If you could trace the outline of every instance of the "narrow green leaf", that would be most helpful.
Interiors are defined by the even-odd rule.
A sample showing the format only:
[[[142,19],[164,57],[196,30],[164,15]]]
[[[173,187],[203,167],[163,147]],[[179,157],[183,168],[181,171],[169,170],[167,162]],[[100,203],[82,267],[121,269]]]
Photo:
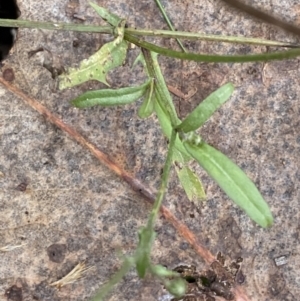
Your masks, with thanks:
[[[204,188],[201,182],[197,176],[191,171],[189,167],[185,166],[184,165],[181,169],[177,167],[176,166],[176,171],[181,184],[189,200],[197,204],[198,201],[202,201],[206,199]]]
[[[150,76],[147,71],[146,67],[146,63],[143,56],[142,52],[140,52],[134,61],[132,65],[132,69],[133,68],[139,63],[141,63],[143,67],[144,67],[146,72],[149,78]]]
[[[193,131],[197,129],[203,125],[213,114],[223,103],[227,101],[233,92],[234,88],[231,83],[227,83],[212,93],[197,106],[182,122],[176,129],[181,130],[186,133],[187,132]]]
[[[124,22],[121,23],[117,29],[118,35],[116,39],[110,42],[105,44],[101,49],[87,59],[83,60],[80,64],[79,68],[69,68],[68,73],[66,74],[62,74],[59,78],[60,82],[58,87],[62,90],[85,82],[91,80],[97,80],[107,85],[106,76],[109,71],[121,65],[125,60],[127,51],[128,43],[123,40],[124,26]]]
[[[151,79],[150,82],[150,86],[146,92],[146,95],[144,100],[138,111],[138,116],[143,119],[146,118],[148,118],[153,113],[154,109],[154,97],[153,93],[154,89],[154,79]]]
[[[177,162],[184,165],[191,161],[192,159],[192,158],[187,152],[183,153],[181,153],[176,147],[173,152],[173,162]],[[178,140],[182,143],[180,139]]]
[[[158,101],[163,109],[167,112],[170,117],[171,122],[172,126],[179,125],[180,121],[177,115],[176,110],[173,103],[172,98],[166,84],[157,59],[157,54],[146,50],[142,49],[142,51],[146,64],[146,68],[147,72],[150,77],[155,79],[155,93],[157,101]]]
[[[83,94],[71,101],[72,105],[79,108],[83,108],[90,107],[95,105],[108,106],[123,105],[131,103],[143,96],[147,89],[149,85],[150,81],[149,80],[143,84],[139,86],[122,88],[116,90],[114,89],[106,89],[90,91]]]
[[[105,9],[102,7],[101,7],[94,3],[91,2],[89,3],[100,16],[103,20],[107,22],[113,26],[117,26],[120,23],[121,19],[121,18]]]
[[[267,204],[254,184],[239,167],[223,154],[214,148],[203,142],[196,144],[190,139],[183,142],[186,149],[191,156],[198,161],[198,162],[217,183],[228,196],[249,215],[250,218],[263,227],[271,226],[273,222],[273,217]]]

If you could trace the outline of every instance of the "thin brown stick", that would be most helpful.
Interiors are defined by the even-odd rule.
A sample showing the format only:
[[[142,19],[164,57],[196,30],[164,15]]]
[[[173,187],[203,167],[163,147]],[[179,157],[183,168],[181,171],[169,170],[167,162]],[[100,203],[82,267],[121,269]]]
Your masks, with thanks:
[[[169,91],[176,96],[184,100],[184,101],[188,101],[197,93],[197,89],[194,89],[190,91],[186,94],[185,94],[181,91],[175,87],[171,86],[172,85],[167,85]]]
[[[18,96],[32,108],[48,119],[51,123],[55,125],[63,131],[67,133],[75,140],[90,151],[100,162],[119,176],[130,185],[132,189],[138,192],[151,204],[153,204],[155,200],[155,194],[147,187],[137,179],[135,178],[111,160],[108,155],[99,150],[95,145],[86,139],[78,132],[73,128],[66,124],[58,117],[52,113],[44,106],[36,100],[30,97],[14,86],[0,77],[0,83],[6,87],[9,91]],[[207,264],[210,264],[217,259],[203,246],[198,242],[194,234],[170,212],[167,208],[163,206],[160,211],[166,219],[176,228],[183,238],[187,240],[195,249]]]
[[[257,9],[251,6],[239,1],[235,0],[223,0],[221,1],[225,2],[233,7],[250,15],[265,22],[276,26],[281,28],[286,31],[295,35],[300,36],[300,28],[292,24],[288,23],[273,16],[263,11]]]
[[[99,161],[129,184],[132,189],[140,193],[148,203],[153,204],[155,200],[155,194],[147,187],[137,179],[132,177],[131,175],[116,164],[104,153],[97,148],[97,147],[82,136],[81,134],[71,127],[63,122],[60,118],[51,113],[48,109],[33,98],[30,97],[14,86],[0,77],[0,83],[9,91],[20,98],[32,108],[38,112],[63,131],[67,133],[75,140],[90,151]],[[200,243],[192,231],[183,223],[174,216],[169,209],[162,205],[160,209],[162,215],[170,222],[177,231],[181,237],[187,241],[204,261],[209,265],[216,260],[215,256]],[[237,286],[234,290],[236,297],[236,301],[250,301],[241,287]]]

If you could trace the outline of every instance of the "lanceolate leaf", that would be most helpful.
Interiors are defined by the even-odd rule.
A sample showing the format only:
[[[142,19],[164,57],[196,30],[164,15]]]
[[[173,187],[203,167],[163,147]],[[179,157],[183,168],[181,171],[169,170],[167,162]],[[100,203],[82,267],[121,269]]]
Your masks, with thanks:
[[[176,166],[176,171],[181,184],[184,189],[189,200],[195,203],[205,200],[206,198],[205,192],[202,184],[198,177],[191,171],[189,167],[185,166],[184,165],[181,169],[177,167]]]
[[[98,51],[87,59],[83,60],[80,64],[79,68],[70,68],[67,74],[63,74],[58,78],[60,79],[59,88],[62,89],[68,88],[85,82],[91,80],[97,80],[107,85],[108,85],[106,78],[107,72],[121,65],[125,59],[127,51],[128,43],[123,40],[124,27],[125,21],[120,23],[117,29],[118,35],[116,39],[111,42],[107,43]]]
[[[76,107],[81,108],[90,107],[95,105],[108,106],[123,105],[131,103],[137,100],[143,96],[149,86],[150,81],[149,80],[143,84],[139,86],[122,88],[116,90],[112,89],[106,89],[90,91],[83,94],[71,101],[71,104]]]
[[[138,116],[143,119],[144,118],[148,118],[153,113],[154,109],[154,96],[153,92],[154,88],[154,79],[151,79],[150,82],[150,86],[146,93],[145,99],[144,100],[140,107],[138,112]]]
[[[197,144],[190,140],[186,140],[183,144],[188,152],[206,171],[218,184],[229,197],[248,214],[250,218],[263,227],[271,226],[273,222],[273,217],[267,204],[253,183],[239,167],[223,154],[214,148],[203,142]]]
[[[100,16],[103,20],[114,26],[117,26],[121,20],[118,16],[110,12],[102,7],[99,6],[94,3],[91,2],[89,3]]]
[[[203,125],[213,114],[224,102],[226,102],[231,95],[234,89],[233,85],[231,83],[227,83],[212,93],[197,106],[182,122],[177,128],[177,129],[181,130],[186,133],[187,132],[193,131],[197,129]]]
[[[177,115],[171,96],[169,92],[159,65],[157,57],[157,54],[146,50],[142,49],[143,55],[145,60],[147,72],[150,77],[155,79],[155,94],[157,101],[166,112],[170,119],[172,126],[179,125],[180,121]]]

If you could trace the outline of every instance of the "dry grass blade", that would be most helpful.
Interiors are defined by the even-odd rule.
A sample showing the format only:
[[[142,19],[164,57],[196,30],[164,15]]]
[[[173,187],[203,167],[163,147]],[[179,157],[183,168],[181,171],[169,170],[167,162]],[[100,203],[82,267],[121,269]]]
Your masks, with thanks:
[[[94,268],[93,266],[87,266],[86,267],[85,262],[81,262],[75,266],[68,274],[59,280],[54,282],[50,284],[50,286],[54,286],[59,289],[66,285],[71,284],[82,278],[87,272],[88,271]]]
[[[0,252],[9,252],[22,247],[27,244],[25,243],[23,243],[19,245],[7,245],[3,247],[0,247]]]

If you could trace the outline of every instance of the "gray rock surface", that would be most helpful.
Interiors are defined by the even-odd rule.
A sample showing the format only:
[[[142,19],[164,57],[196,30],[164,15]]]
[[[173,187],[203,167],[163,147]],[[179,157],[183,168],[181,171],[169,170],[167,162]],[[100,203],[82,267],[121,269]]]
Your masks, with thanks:
[[[93,157],[89,152],[0,85],[0,246],[24,244],[22,248],[0,254],[0,300],[41,300],[45,301],[88,300],[103,283],[120,267],[121,261],[118,254],[132,254],[137,244],[137,229],[145,224],[150,207],[130,187]],[[271,207],[275,220],[273,227],[266,230],[259,228],[225,196],[212,180],[194,164],[193,168],[201,175],[207,194],[207,201],[197,208],[188,202],[173,172],[165,204],[179,220],[185,222],[203,244],[216,256],[219,251],[232,261],[243,257],[242,271],[246,278],[243,285],[251,300],[269,301],[298,300],[300,283],[299,160],[300,144],[299,127],[299,63],[297,59],[279,62],[240,64],[213,64],[186,62],[161,57],[162,68],[168,83],[186,93],[197,87],[197,94],[188,102],[175,98],[178,113],[182,118],[206,96],[224,83],[232,81],[236,88],[233,97],[210,119],[201,131],[202,138],[237,162],[256,184]],[[102,84],[92,82],[64,91],[58,91],[51,73],[42,64],[46,62],[57,68],[73,66],[94,52],[111,38],[104,35],[67,32],[58,32],[35,29],[21,29],[18,33],[17,42],[0,70],[12,69],[14,74],[13,84],[48,108],[81,133],[127,171],[153,189],[157,190],[167,145],[154,116],[144,122],[136,116],[137,104],[121,107],[78,110],[70,106],[69,101],[86,90],[104,88]],[[280,30],[232,10],[219,1],[163,1],[166,9],[178,30],[247,36],[292,41],[297,39]],[[84,16],[86,24],[104,24],[84,0],[19,1],[21,18],[44,21],[84,23],[73,15]],[[157,223],[158,236],[153,249],[153,261],[173,268],[180,263],[193,264],[200,270],[205,268],[204,262],[164,218]],[[118,15],[126,17],[130,26],[149,28],[166,28],[154,1],[112,1],[95,1]],[[132,270],[106,300],[162,300],[163,288],[158,282],[149,278],[141,282]],[[141,67],[130,68],[139,50],[132,49],[124,66],[109,74],[109,83],[115,88],[141,83],[144,77]],[[294,1],[248,1],[299,25],[300,6]],[[254,47],[192,42],[184,42],[190,51],[236,54],[265,51],[266,47]],[[94,267],[83,279],[58,290],[48,285],[64,276],[77,264],[83,261]],[[158,41],[161,45],[177,47],[175,41]],[[284,265],[275,265],[275,259],[284,255]],[[29,53],[42,47],[46,49],[29,57]]]

